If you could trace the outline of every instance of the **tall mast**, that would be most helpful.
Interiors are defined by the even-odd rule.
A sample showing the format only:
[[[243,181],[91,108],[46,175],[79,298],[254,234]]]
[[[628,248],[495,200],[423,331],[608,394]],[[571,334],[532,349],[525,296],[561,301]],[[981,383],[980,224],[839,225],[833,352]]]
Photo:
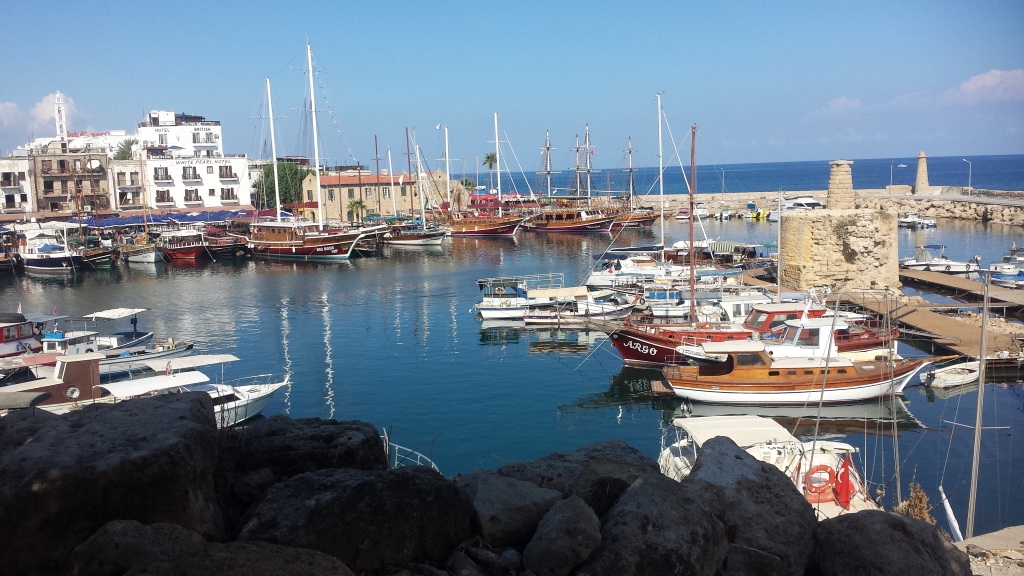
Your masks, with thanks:
[[[321,179],[319,161],[318,132],[316,113],[312,62],[311,51],[311,46],[307,42],[307,56],[309,76],[311,110],[314,146],[314,158],[316,179],[317,201],[317,223],[320,230],[323,230],[323,221],[322,198]]]
[[[690,182],[689,199],[690,214],[689,223],[689,286],[691,298],[690,299],[690,313],[691,323],[697,323],[695,300],[695,270],[694,221],[696,217],[694,212],[695,208],[694,196],[696,187],[695,146],[695,142],[697,127],[694,123],[691,128]]]
[[[575,144],[574,149],[576,157],[575,167],[576,179],[575,194],[577,198],[581,195],[582,187],[582,180],[580,158],[580,149],[578,134],[575,137]]]
[[[627,197],[630,209],[633,208],[634,184],[634,179],[633,175],[634,171],[632,161],[632,156],[631,137],[628,137],[628,145],[627,149],[628,159],[628,168]]]
[[[591,173],[592,169],[591,162],[591,149],[589,133],[589,123],[585,127],[585,139],[584,147],[585,161],[584,165],[586,174],[586,186],[588,202],[591,196],[591,191],[592,187],[591,182]]]
[[[777,303],[782,303],[782,284],[781,275],[782,271],[781,248],[781,223],[783,212],[783,194],[780,186],[778,199],[779,207],[779,212],[777,236],[777,258],[776,269],[777,291]]]
[[[542,149],[543,162],[544,168],[544,174],[546,175],[547,193],[548,198],[552,195],[551,180],[551,176],[554,173],[551,169],[551,164],[550,151],[555,149],[550,146],[550,136],[549,131],[546,131],[545,145]]]
[[[266,77],[266,86],[268,102],[268,111],[270,118],[270,130],[272,153],[272,160],[274,179],[275,196],[276,218],[277,222],[281,222],[281,207],[279,185],[279,174],[276,159],[276,145],[274,123],[270,82],[270,78]]]
[[[984,273],[985,278],[983,298],[983,307],[980,344],[981,348],[979,360],[979,385],[978,389],[972,463],[971,483],[969,497],[967,523],[965,536],[968,540],[973,537],[976,503],[978,474],[980,461],[981,435],[986,371],[987,347],[987,320],[989,308],[989,290],[992,274]]]
[[[397,208],[396,193],[394,185],[394,175],[392,166],[392,162],[391,151],[389,147],[387,154],[389,175],[390,179],[390,194],[392,199],[393,207],[393,216],[397,217]]]
[[[446,168],[445,173],[447,199],[449,206],[449,211],[452,210],[451,196],[450,173],[449,141],[448,127],[444,126],[445,146],[445,164]]]
[[[378,214],[382,214],[382,199],[380,193],[380,172],[379,159],[380,161],[377,135],[374,136],[375,154],[375,185],[377,200],[377,206]]]
[[[406,134],[407,160],[407,170],[411,177],[412,173],[412,169],[411,162],[412,156],[410,146],[409,130],[407,126],[405,129]],[[410,198],[409,206],[410,204],[410,215],[412,212],[412,203]]]
[[[501,177],[500,147],[498,125],[498,115],[495,110],[494,115],[495,138],[496,154],[495,152],[497,171],[497,192],[499,204],[499,216],[503,216],[502,206]]]
[[[658,121],[658,149],[659,175],[658,179],[659,185],[660,219],[660,241],[662,248],[662,260],[664,263],[665,232],[664,197],[663,172],[662,137],[662,117],[661,96],[659,92],[657,95]]]
[[[424,233],[426,231],[425,210],[423,187],[421,178],[422,170],[420,154],[420,149],[417,142],[415,145],[415,151],[417,162],[417,186],[419,199],[421,219],[421,228]]]

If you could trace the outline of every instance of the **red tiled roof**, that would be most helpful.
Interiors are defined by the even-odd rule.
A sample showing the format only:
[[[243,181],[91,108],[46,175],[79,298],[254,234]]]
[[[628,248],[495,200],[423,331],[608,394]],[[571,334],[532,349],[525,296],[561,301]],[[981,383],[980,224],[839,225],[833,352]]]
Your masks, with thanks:
[[[395,186],[399,185],[399,179],[402,178],[402,185],[416,182],[415,176],[411,177],[407,174],[383,175],[369,174],[361,175],[321,175],[321,187],[330,186],[354,186],[378,184],[382,186],[390,186],[393,178]]]

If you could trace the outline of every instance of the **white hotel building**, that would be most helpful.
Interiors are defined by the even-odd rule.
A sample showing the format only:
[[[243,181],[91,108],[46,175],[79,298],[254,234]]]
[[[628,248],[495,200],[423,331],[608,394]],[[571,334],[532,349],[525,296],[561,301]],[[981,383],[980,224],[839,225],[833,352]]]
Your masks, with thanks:
[[[251,183],[247,157],[243,154],[224,155],[220,121],[208,121],[203,117],[164,111],[152,111],[138,126],[137,138],[143,152],[143,169],[145,201],[148,207],[158,209],[191,208],[197,210],[251,205]],[[137,181],[132,182],[131,171],[138,172],[140,162],[136,161],[112,161],[110,170],[113,188],[117,190],[117,204],[120,209],[141,208],[142,194]]]

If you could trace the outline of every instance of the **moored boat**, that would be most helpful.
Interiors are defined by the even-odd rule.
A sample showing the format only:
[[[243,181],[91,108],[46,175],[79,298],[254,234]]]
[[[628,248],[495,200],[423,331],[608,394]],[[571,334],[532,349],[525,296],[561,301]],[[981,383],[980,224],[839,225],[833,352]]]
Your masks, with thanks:
[[[523,223],[523,228],[531,231],[544,233],[563,232],[581,233],[596,232],[609,232],[614,221],[618,218],[618,214],[607,215],[599,210],[584,210],[556,210],[544,212],[532,216]]]
[[[453,214],[448,217],[447,224],[451,230],[452,236],[513,236],[522,224],[526,218],[518,215],[475,215]]]
[[[764,343],[759,341],[722,342],[702,344],[705,353],[724,355],[726,360],[713,364],[694,366],[675,365],[663,367],[663,376],[676,396],[692,401],[713,403],[790,405],[847,403],[898,395],[912,378],[929,363],[932,359],[903,359],[892,361],[854,361],[842,358],[774,358],[769,355]]]
[[[899,263],[900,268],[912,270],[932,271],[950,274],[964,274],[980,270],[979,257],[977,256],[966,262],[952,260],[944,255],[945,245],[925,245],[917,247],[914,257],[906,257],[901,259]],[[938,256],[932,253],[937,250]]]

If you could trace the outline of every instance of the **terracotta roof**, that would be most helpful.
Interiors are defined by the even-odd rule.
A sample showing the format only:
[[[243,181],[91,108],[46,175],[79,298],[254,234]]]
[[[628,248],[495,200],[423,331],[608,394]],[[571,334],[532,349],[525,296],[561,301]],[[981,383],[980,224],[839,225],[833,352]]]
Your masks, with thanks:
[[[386,175],[364,174],[362,175],[321,175],[321,187],[330,186],[348,186],[371,185],[378,183],[382,186],[391,186],[392,175]],[[402,178],[402,184],[407,184],[416,181],[415,176],[411,177],[406,174],[395,174],[393,177],[395,186],[399,186],[399,179]]]

